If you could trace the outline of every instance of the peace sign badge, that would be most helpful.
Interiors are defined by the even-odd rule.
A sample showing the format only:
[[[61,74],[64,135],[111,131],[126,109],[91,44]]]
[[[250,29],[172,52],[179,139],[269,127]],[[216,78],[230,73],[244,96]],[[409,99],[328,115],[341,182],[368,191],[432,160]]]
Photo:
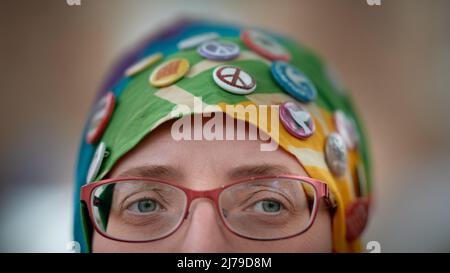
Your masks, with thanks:
[[[299,69],[283,61],[276,61],[272,63],[271,69],[272,75],[276,81],[283,89],[285,91],[297,99],[303,102],[309,102],[315,100],[317,95],[317,90],[313,83],[308,79],[306,75],[302,73]]]
[[[299,105],[293,102],[284,102],[280,107],[279,113],[281,122],[288,132],[293,135],[299,138],[304,139],[308,138],[313,134],[315,130],[315,126],[312,118],[309,112],[305,109]]]
[[[213,72],[213,78],[216,84],[225,90],[231,93],[235,94],[244,95],[248,94],[252,92],[256,89],[256,82],[254,78],[249,74],[243,70],[235,66],[228,65],[224,65],[216,68]]]
[[[214,41],[209,41],[202,44],[198,47],[197,52],[202,56],[206,58],[211,60],[222,61],[230,60],[235,58],[239,56],[240,52],[239,46],[232,42],[220,41],[216,41],[212,40]]]

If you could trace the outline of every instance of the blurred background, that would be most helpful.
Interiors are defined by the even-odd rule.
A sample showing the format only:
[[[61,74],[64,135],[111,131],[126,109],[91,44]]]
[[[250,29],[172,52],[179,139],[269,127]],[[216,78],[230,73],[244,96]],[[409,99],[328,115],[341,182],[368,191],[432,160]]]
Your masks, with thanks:
[[[115,63],[122,53],[162,26],[184,17],[207,18],[263,27],[292,37],[314,50],[335,67],[342,81],[350,90],[366,124],[370,137],[374,164],[376,204],[364,240],[381,242],[381,252],[450,252],[450,246],[450,50],[450,0],[381,0],[381,6],[369,6],[365,0],[206,0],[202,1],[184,0],[81,0],[81,6],[68,6],[65,0],[0,0],[0,252],[65,252],[67,243],[71,241],[74,168],[82,129],[93,99],[111,65]]]

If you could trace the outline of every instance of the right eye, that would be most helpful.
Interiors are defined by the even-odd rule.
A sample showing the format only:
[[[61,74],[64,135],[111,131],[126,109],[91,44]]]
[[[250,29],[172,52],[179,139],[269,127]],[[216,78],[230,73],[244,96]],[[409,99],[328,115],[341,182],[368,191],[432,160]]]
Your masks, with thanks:
[[[274,200],[260,200],[262,201],[258,201],[255,205],[254,208],[256,211],[270,214],[274,214],[278,213],[283,209],[283,205],[279,202]]]
[[[129,205],[127,209],[133,212],[138,213],[151,213],[161,209],[161,205],[156,201],[152,199],[141,199]]]

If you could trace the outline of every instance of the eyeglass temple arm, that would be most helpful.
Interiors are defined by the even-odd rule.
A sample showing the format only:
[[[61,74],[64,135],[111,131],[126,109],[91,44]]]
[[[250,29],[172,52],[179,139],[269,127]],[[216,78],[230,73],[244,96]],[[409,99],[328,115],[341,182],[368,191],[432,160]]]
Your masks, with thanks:
[[[332,193],[329,189],[328,185],[324,183],[319,183],[318,188],[320,197],[324,199],[327,205],[330,209],[334,209],[337,207],[337,203]]]

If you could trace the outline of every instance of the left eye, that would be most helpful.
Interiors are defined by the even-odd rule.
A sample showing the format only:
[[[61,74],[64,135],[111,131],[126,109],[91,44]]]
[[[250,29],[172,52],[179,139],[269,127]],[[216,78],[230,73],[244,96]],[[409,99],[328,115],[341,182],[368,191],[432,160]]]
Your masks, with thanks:
[[[131,204],[128,208],[130,210],[134,212],[143,213],[148,213],[156,211],[160,209],[160,205],[157,201],[150,199],[142,199]]]
[[[280,211],[283,207],[283,205],[279,202],[272,200],[263,200],[258,202],[254,205],[254,209],[259,212],[270,213],[276,213]]]

